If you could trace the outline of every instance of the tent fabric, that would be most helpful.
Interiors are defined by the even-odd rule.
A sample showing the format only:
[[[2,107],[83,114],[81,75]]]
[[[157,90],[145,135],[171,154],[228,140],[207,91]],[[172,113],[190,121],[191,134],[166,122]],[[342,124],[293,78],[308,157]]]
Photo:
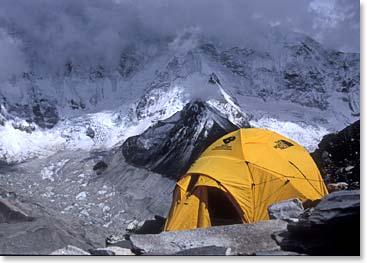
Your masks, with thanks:
[[[256,128],[248,128],[235,131],[228,134],[219,139],[209,146],[177,183],[172,204],[165,226],[166,231],[190,229],[212,226],[210,214],[208,207],[209,202],[216,200],[208,200],[207,187],[217,188],[224,192],[230,202],[237,210],[242,223],[251,223],[268,219],[267,207],[273,203],[292,198],[299,198],[302,202],[320,199],[328,193],[317,166],[307,151],[297,143],[275,132]]]

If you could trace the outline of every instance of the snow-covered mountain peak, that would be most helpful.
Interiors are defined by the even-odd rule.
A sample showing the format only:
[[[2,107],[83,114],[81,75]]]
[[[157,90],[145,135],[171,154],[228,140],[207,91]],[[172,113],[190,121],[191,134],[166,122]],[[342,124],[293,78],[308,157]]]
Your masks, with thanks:
[[[170,177],[176,178],[184,173],[192,163],[201,153],[207,147],[218,138],[229,132],[239,128],[227,119],[226,116],[206,102],[199,100],[188,102],[183,109],[167,119],[160,121],[149,128],[142,134],[128,138],[122,146],[122,150],[127,162],[139,167],[143,167]],[[244,127],[250,127],[247,122]],[[171,163],[177,163],[173,167]]]
[[[328,49],[307,36],[297,33],[262,34],[259,45],[230,46],[204,37],[201,31],[193,27],[173,39],[163,39],[153,43],[143,42],[122,49],[117,67],[107,68],[92,64],[87,70],[72,61],[66,64],[62,73],[56,74],[26,72],[20,77],[0,83],[0,103],[3,108],[0,119],[0,133],[2,137],[11,136],[11,129],[27,133],[17,139],[21,145],[25,144],[37,146],[36,134],[50,135],[63,138],[53,140],[67,147],[82,145],[86,147],[109,147],[121,143],[130,136],[139,134],[159,121],[166,119],[183,109],[188,102],[194,100],[202,100],[220,112],[231,122],[240,127],[249,122],[255,126],[272,129],[285,134],[311,150],[325,133],[339,130],[359,118],[359,99],[360,89],[359,56]],[[93,126],[97,134],[94,140],[85,135],[88,126]],[[5,145],[1,151],[16,157],[21,154]],[[53,148],[47,142],[45,148]],[[293,127],[289,132],[284,127]]]

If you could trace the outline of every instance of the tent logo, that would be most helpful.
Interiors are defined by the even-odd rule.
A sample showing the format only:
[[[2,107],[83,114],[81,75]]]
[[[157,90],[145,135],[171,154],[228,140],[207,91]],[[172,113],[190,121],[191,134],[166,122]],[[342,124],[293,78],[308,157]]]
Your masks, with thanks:
[[[237,138],[234,136],[233,136],[223,139],[223,141],[226,145],[227,144],[235,140]]]
[[[284,150],[282,149],[286,149],[292,146],[294,146],[293,144],[285,140],[277,140],[279,141],[275,141],[275,145],[274,148]]]
[[[213,150],[232,150],[232,146],[228,145],[228,144],[236,139],[236,137],[234,136],[233,136],[223,139],[224,144],[220,145],[221,146],[217,146],[213,148],[211,149]]]

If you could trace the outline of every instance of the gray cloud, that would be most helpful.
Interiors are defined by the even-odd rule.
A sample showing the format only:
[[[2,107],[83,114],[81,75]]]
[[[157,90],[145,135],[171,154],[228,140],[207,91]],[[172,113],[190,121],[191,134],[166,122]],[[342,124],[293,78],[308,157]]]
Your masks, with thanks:
[[[359,1],[354,0],[229,0],[94,0],[1,0],[0,5],[0,30],[6,33],[0,35],[0,64],[11,61],[11,72],[21,71],[28,67],[34,70],[48,70],[57,71],[68,61],[82,65],[102,65],[107,68],[117,66],[120,50],[132,43],[147,41],[158,38],[172,39],[189,27],[196,28],[204,35],[230,45],[236,45],[252,42],[276,25],[283,30],[298,31],[309,35],[327,46],[345,51],[359,52]],[[9,35],[14,41],[9,42]]]

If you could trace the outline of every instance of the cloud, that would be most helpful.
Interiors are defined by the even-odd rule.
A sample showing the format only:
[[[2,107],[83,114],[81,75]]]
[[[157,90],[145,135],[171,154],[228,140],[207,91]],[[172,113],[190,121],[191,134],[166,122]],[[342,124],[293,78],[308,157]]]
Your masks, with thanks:
[[[8,79],[10,77],[16,76],[20,72],[24,72],[29,69],[24,59],[24,56],[21,49],[21,43],[13,39],[8,35],[0,30],[0,61],[4,62],[0,64],[0,81]]]
[[[17,60],[11,67],[15,70],[29,67],[34,71],[60,71],[67,61],[82,66],[101,65],[107,68],[114,68],[119,61],[119,55],[122,49],[134,43],[152,43],[158,39],[172,41],[189,28],[194,28],[203,35],[229,45],[242,45],[256,42],[257,37],[276,27],[286,30],[303,32],[330,47],[347,51],[359,52],[359,0],[246,0],[184,0],[64,0],[60,1],[48,0],[1,0],[0,5],[0,29],[17,42],[9,43],[1,36],[0,53],[2,55],[0,63]],[[186,48],[193,44],[185,39]],[[179,47],[179,43],[172,43],[172,46]]]
[[[349,52],[359,52],[360,48],[359,44],[360,40],[360,8],[359,10],[360,4],[358,0],[315,0],[310,3],[309,12],[314,14],[312,26],[314,37],[319,41],[330,47]]]

